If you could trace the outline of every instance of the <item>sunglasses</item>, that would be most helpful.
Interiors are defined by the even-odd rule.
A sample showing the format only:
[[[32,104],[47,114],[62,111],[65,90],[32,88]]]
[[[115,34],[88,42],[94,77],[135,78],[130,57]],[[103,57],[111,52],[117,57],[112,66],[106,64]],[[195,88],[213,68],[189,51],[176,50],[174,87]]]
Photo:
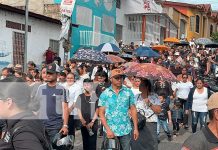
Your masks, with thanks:
[[[125,78],[122,76],[118,76],[113,78],[116,80],[123,80]]]

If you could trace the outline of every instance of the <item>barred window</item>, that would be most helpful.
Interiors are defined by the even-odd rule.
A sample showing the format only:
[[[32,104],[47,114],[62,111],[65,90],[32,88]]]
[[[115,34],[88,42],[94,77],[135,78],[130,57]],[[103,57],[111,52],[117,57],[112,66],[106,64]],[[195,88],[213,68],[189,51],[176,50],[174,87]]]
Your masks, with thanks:
[[[198,34],[200,30],[200,18],[197,14],[196,16],[196,30],[195,30]]]
[[[213,25],[211,23],[210,28],[210,38],[212,36],[213,32]]]
[[[76,13],[76,20],[77,24],[86,26],[91,27],[92,27],[92,10],[88,8],[80,6],[77,6]]]
[[[58,54],[59,54],[59,41],[57,40],[50,39],[49,44],[49,48],[50,46],[52,50]]]
[[[194,28],[195,16],[191,16],[190,19],[190,31],[194,32]]]
[[[113,17],[105,15],[103,15],[102,24],[102,30],[105,32],[114,33],[114,31],[115,19]]]

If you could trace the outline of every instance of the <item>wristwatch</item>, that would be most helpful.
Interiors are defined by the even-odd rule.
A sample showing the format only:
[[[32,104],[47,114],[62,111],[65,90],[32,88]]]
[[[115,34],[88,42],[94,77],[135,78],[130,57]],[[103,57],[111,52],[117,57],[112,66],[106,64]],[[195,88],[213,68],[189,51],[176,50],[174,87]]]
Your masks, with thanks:
[[[96,121],[92,120],[91,123],[94,123]]]
[[[62,126],[68,128],[68,125],[64,125]]]

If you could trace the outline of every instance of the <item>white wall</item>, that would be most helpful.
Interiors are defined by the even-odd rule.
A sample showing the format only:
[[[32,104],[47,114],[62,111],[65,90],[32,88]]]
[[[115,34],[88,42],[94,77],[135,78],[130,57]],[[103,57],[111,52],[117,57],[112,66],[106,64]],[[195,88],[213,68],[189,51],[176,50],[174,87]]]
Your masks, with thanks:
[[[28,32],[28,44],[27,57],[27,61],[34,61],[37,65],[41,64],[41,63],[44,59],[42,55],[49,46],[49,39],[58,40],[59,38],[60,31],[61,27],[61,25],[56,24],[41,20],[33,18],[29,18],[29,24],[31,27],[31,32]],[[0,11],[0,43],[5,43],[7,50],[11,52],[11,54],[13,54],[13,39],[12,41],[13,32],[17,32],[24,33],[24,31],[16,30],[10,28],[6,28],[6,20],[15,22],[23,24],[25,24],[25,17],[22,15],[14,13],[1,10]],[[64,51],[61,45],[60,48],[59,54],[63,62],[64,55]],[[9,59],[12,64],[12,55],[6,59]]]
[[[123,26],[123,36],[122,34],[123,39],[121,40],[123,40],[125,44],[131,44],[128,42],[130,42],[126,35],[128,31],[127,26],[126,16],[124,15],[131,14],[148,13],[162,13],[163,8],[159,5],[158,5],[153,1],[155,0],[146,0],[150,2],[150,10],[145,9],[144,6],[144,0],[121,0],[121,8],[116,10],[117,17],[116,18],[116,23]]]

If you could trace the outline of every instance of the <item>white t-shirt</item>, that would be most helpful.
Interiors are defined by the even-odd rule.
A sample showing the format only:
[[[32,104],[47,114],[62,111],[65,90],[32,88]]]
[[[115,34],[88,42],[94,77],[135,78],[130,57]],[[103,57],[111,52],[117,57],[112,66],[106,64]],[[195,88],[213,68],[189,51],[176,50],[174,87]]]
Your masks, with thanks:
[[[180,82],[176,84],[176,89],[178,89],[176,93],[176,96],[179,98],[183,99],[187,99],[188,98],[188,94],[189,94],[191,88],[193,88],[193,84],[190,82],[185,82],[187,83],[181,82]]]
[[[204,87],[204,90],[202,94],[201,92],[201,94],[197,92],[197,91],[196,89],[193,95],[193,98],[192,111],[201,112],[207,112],[208,110],[207,106],[208,96],[208,91],[207,91],[208,89]]]
[[[76,101],[79,95],[83,93],[83,89],[80,83],[79,82],[75,82],[74,84],[69,87],[68,85],[67,87],[67,83],[66,83],[62,85],[66,88],[64,89],[67,89],[69,93],[68,96],[69,98],[68,107],[72,106],[73,103],[76,103]],[[70,115],[77,115],[77,109],[74,108],[72,112],[71,111]]]
[[[131,89],[134,95],[135,96],[139,94],[141,94],[141,91],[140,93],[139,88],[137,89],[132,87]]]

